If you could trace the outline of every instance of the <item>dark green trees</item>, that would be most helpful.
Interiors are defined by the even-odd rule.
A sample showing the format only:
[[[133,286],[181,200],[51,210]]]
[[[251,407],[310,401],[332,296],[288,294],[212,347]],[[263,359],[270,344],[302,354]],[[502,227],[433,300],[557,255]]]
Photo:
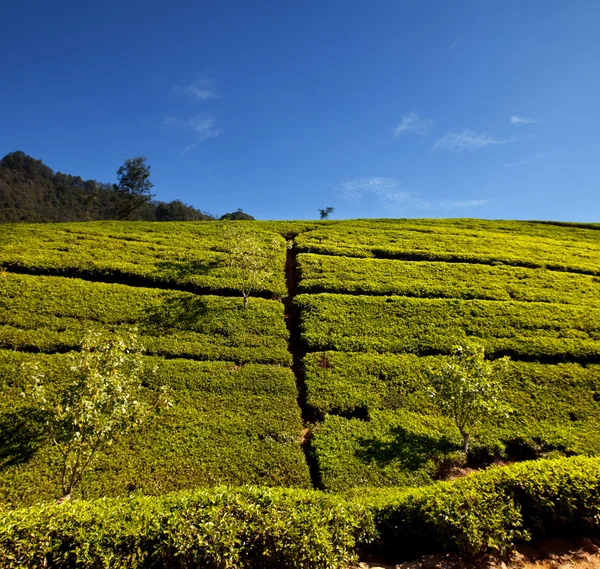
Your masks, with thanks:
[[[150,180],[150,166],[146,164],[146,156],[138,156],[126,160],[122,166],[117,170],[118,183],[114,185],[114,189],[118,197],[116,205],[116,213],[119,219],[126,219],[134,211],[143,205],[149,202],[153,196],[150,191],[154,185]]]

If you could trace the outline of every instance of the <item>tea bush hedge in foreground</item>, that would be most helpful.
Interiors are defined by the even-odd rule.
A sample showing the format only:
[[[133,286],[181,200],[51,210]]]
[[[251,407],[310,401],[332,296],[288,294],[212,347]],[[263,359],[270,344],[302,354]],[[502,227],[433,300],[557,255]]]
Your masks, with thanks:
[[[335,293],[396,295],[427,298],[449,298],[530,301],[571,304],[600,305],[600,279],[589,275],[507,266],[492,266],[479,264],[389,260],[385,259],[362,259],[309,254],[301,254],[297,256],[300,275],[299,291],[306,293],[330,292]]]
[[[394,489],[376,491],[368,498],[363,491],[357,501],[370,503],[375,516],[378,538],[372,546],[377,552],[391,556],[414,556],[442,550],[457,551],[466,555],[475,555],[488,552],[502,554],[511,550],[516,540],[537,539],[548,536],[576,536],[600,530],[600,458],[577,457],[519,463],[508,467],[495,467],[483,472],[450,482],[438,483],[430,487],[402,492]]]
[[[473,300],[421,299],[401,297],[377,297],[325,294],[299,295],[295,300],[301,311],[301,333],[308,351],[334,350],[338,351],[407,352],[422,355],[449,353],[454,346],[470,339],[480,339],[490,356],[504,354],[517,358],[562,361],[600,361],[600,309],[581,306]]]
[[[292,361],[287,348],[288,333],[285,325],[283,303],[254,297],[245,311],[241,297],[200,296],[184,292],[130,287],[125,285],[90,282],[72,278],[35,276],[6,273],[0,280],[0,348],[35,349],[43,352],[64,351],[77,348],[85,331],[92,328],[118,333],[124,328],[137,327],[142,344],[149,354],[202,359],[269,363],[287,365]]]
[[[151,417],[144,427],[117,441],[99,459],[76,490],[76,496],[94,497],[126,495],[130,493],[159,494],[180,489],[223,484],[261,484],[277,486],[310,487],[310,475],[298,440],[303,429],[293,373],[288,368],[258,364],[235,365],[231,362],[199,362],[187,360],[144,357],[144,396],[151,405],[162,385],[169,387],[173,407]],[[27,375],[21,373],[22,364],[35,361],[47,378],[50,392],[62,390],[69,380],[68,355],[29,354],[0,350],[0,389],[3,395],[0,404],[0,502],[17,506],[58,497],[56,452],[43,435],[43,417],[30,401],[21,395],[27,384]]]
[[[446,550],[472,555],[508,552],[517,541],[549,535],[579,533],[600,529],[600,458],[575,458],[532,462],[492,469],[449,483],[439,483],[419,490],[379,490],[346,497],[312,491],[257,488],[220,488],[154,497],[144,497],[39,505],[26,509],[3,511],[0,516],[0,564],[6,568],[51,566],[62,569],[81,567],[176,568],[180,569],[250,567],[342,568],[355,559],[359,550],[369,549],[394,561]]]
[[[0,226],[0,266],[20,271],[51,274],[103,280],[177,288],[197,292],[224,292],[233,296],[240,293],[228,262],[222,229],[219,223],[199,222],[173,222],[159,223],[137,222],[94,222],[88,223],[48,224],[20,224]],[[282,295],[286,293],[284,266],[285,262],[285,241],[273,232],[260,230],[256,224],[236,224],[251,232],[256,233],[268,241],[276,235],[281,249],[276,261],[278,266],[265,286],[265,294]]]
[[[419,260],[513,265],[523,267],[543,267],[554,270],[577,272],[600,276],[600,242],[596,230],[569,230],[589,233],[594,238],[587,240],[574,238],[574,233],[556,231],[556,238],[532,236],[516,231],[509,235],[502,232],[495,232],[492,228],[466,229],[450,225],[444,219],[435,224],[424,225],[418,221],[395,225],[389,224],[362,223],[331,225],[299,235],[294,242],[299,252],[355,257]]]

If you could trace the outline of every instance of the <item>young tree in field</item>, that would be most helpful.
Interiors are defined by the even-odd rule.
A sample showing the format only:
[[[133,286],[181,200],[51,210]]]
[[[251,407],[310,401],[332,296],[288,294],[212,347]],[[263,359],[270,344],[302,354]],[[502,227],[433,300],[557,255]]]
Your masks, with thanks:
[[[322,220],[326,220],[330,217],[328,216],[333,213],[334,209],[333,207],[327,207],[324,209],[318,209],[321,221]]]
[[[281,254],[282,244],[276,237],[266,240],[258,234],[251,232],[245,227],[225,220],[222,224],[224,242],[230,268],[238,288],[242,294],[244,307],[247,308],[251,294],[256,290],[262,289],[269,281],[277,267],[277,257]]]
[[[146,164],[146,156],[138,156],[126,160],[122,166],[120,166],[117,172],[118,183],[113,186],[118,198],[117,209],[117,214],[120,219],[125,219],[134,211],[146,203],[150,201],[153,196],[150,191],[154,185],[150,180],[150,166]]]
[[[430,368],[425,372],[430,385],[430,394],[444,415],[453,420],[463,438],[463,451],[468,453],[470,438],[474,429],[488,417],[508,413],[508,408],[502,400],[502,380],[505,375],[509,358],[505,357],[492,362],[485,359],[484,347],[474,344],[468,344],[456,348],[449,361],[437,369]]]
[[[82,341],[80,353],[72,355],[71,368],[72,380],[58,396],[50,397],[47,378],[34,367],[32,376],[35,382],[32,392],[33,399],[47,415],[46,425],[52,442],[60,458],[60,481],[63,499],[69,499],[74,488],[103,451],[115,441],[141,425],[150,412],[149,406],[140,400],[143,368],[141,352],[135,333],[123,338],[105,340],[99,333],[89,332]],[[171,404],[163,394],[156,403],[160,408]]]

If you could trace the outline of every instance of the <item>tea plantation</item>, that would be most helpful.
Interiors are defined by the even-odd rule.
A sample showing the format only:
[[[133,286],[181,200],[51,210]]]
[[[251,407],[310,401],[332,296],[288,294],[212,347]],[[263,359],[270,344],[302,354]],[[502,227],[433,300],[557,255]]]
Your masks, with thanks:
[[[271,276],[245,307],[227,252],[223,228],[218,222],[103,222],[0,226],[0,538],[0,566],[111,567],[342,567],[359,553],[375,549],[397,559],[447,548],[469,554],[509,551],[516,540],[570,530],[581,532],[600,528],[600,406],[600,225],[508,221],[411,219],[307,222],[229,222],[278,247]],[[109,448],[86,475],[70,504],[55,504],[57,459],[43,428],[43,416],[27,396],[29,363],[34,362],[58,391],[68,373],[68,357],[89,329],[115,337],[134,327],[145,349],[144,396],[149,402],[162,385],[170,387],[173,405]],[[474,340],[485,346],[487,358],[511,357],[502,392],[509,411],[486,422],[474,435],[466,466],[476,469],[507,462],[453,482],[444,482],[461,448],[461,435],[430,398],[423,371],[442,367],[456,345]]]

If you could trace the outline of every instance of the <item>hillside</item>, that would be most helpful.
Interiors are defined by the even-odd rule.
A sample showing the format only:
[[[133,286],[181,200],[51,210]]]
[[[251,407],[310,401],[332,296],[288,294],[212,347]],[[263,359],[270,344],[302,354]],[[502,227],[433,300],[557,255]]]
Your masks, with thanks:
[[[0,500],[7,506],[21,506],[56,497],[56,487],[51,445],[44,439],[39,415],[23,396],[22,363],[35,360],[58,387],[64,374],[67,352],[76,349],[87,328],[116,334],[135,325],[146,349],[147,366],[158,370],[145,384],[148,397],[164,383],[173,389],[175,406],[111,449],[84,481],[77,497],[160,495],[177,490],[246,484],[323,490],[357,497],[387,487],[397,494],[420,485],[435,489],[461,446],[461,436],[430,399],[423,378],[423,369],[442,365],[454,346],[473,338],[483,343],[489,358],[511,357],[503,391],[512,412],[487,423],[475,436],[468,458],[468,468],[533,459],[600,455],[600,226],[508,221],[414,219],[324,222],[231,222],[278,244],[277,271],[245,310],[227,261],[221,227],[216,223],[93,222],[52,225],[0,225],[0,377],[3,393],[0,410],[0,436],[4,442],[0,464]]]
[[[0,160],[0,223],[27,222],[61,222],[120,219],[118,214],[123,198],[114,190],[112,185],[94,180],[83,180],[80,176],[55,172],[41,161],[18,151],[9,154]],[[153,200],[136,209],[128,218],[149,221],[191,221],[214,220],[212,216],[176,200],[169,203]]]

